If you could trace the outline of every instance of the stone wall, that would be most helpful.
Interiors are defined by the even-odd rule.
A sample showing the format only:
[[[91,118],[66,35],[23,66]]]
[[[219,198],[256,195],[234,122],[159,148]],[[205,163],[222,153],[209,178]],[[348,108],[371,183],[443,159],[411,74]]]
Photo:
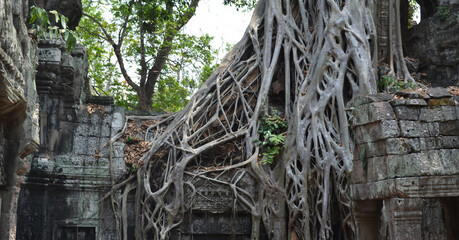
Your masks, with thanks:
[[[23,176],[27,172],[28,164],[25,158],[36,149],[39,143],[38,128],[38,114],[37,97],[35,88],[36,42],[29,35],[25,24],[28,14],[28,0],[8,0],[0,2],[0,118],[0,234],[0,239],[16,239],[16,217],[17,201]]]
[[[111,182],[110,167],[114,169],[114,179],[119,178],[125,171],[123,153],[124,144],[118,142],[113,145],[112,163],[110,165],[110,148],[108,141],[120,130],[124,123],[123,110],[112,106],[97,106],[98,110],[91,112],[93,105],[83,105],[76,115],[76,119],[72,120],[77,126],[68,138],[73,142],[69,152],[65,152],[49,154],[38,153],[32,158],[31,168],[21,192],[18,214],[18,227],[22,230],[18,234],[18,239],[64,239],[64,234],[71,234],[76,228],[80,228],[80,235],[85,234],[85,239],[95,239],[96,235],[100,234],[101,239],[115,239],[116,233],[110,204],[106,204],[103,212],[99,201],[110,189]],[[99,226],[100,218],[104,219],[103,227]],[[81,233],[83,231],[93,231],[93,233]]]
[[[87,77],[87,56],[81,45],[68,54],[64,42],[58,39],[40,41],[38,52],[39,64],[36,83],[40,102],[39,114],[40,118],[40,133],[41,143],[39,149],[30,159],[31,167],[21,190],[18,213],[18,239],[72,239],[78,236],[87,239],[116,239],[116,234],[114,217],[110,204],[101,205],[104,201],[98,202],[111,188],[111,181],[120,177],[125,172],[124,155],[124,143],[114,142],[111,161],[109,140],[119,132],[124,125],[124,109],[113,106],[113,98],[91,96],[89,91],[90,83]]]
[[[358,239],[377,239],[382,236],[391,239],[450,239],[457,234],[458,214],[454,212],[450,218],[446,216],[450,209],[459,203],[459,114],[458,97],[452,97],[444,88],[434,88],[426,91],[404,90],[395,95],[379,94],[356,98],[351,101],[353,138],[355,142],[354,157],[354,169],[352,175],[351,196],[354,201],[354,214],[356,222]]]
[[[457,47],[459,44],[459,0],[419,0],[421,7],[421,22],[409,29],[405,35],[404,44],[406,55],[420,60],[419,72],[423,72],[427,74],[427,78],[434,87],[439,86],[446,87],[452,85],[459,85],[459,48]],[[441,8],[442,13],[438,12]]]

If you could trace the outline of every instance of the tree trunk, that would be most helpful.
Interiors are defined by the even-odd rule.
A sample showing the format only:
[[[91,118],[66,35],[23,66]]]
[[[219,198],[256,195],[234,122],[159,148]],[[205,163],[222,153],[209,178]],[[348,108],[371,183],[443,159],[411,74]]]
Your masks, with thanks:
[[[151,94],[147,92],[146,94],[144,91],[140,91],[142,92],[137,92],[139,100],[139,110],[144,111],[151,111],[152,105],[152,92]]]

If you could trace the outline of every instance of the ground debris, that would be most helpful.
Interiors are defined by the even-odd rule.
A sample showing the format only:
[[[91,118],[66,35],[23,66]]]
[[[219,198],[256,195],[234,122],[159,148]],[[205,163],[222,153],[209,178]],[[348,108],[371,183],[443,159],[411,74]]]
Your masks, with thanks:
[[[450,94],[454,96],[459,96],[459,87],[457,86],[449,86],[447,89]]]
[[[92,114],[96,112],[97,111],[98,111],[102,114],[104,114],[104,110],[105,110],[103,105],[91,104],[87,104],[87,110],[88,114]]]
[[[145,140],[145,133],[148,127],[156,123],[158,121],[153,120],[138,122],[130,120],[128,121],[126,130],[122,138],[119,139],[126,144],[124,150],[124,156],[125,162],[128,167],[134,166],[137,167],[142,165],[144,163],[139,159],[151,148],[151,143]]]

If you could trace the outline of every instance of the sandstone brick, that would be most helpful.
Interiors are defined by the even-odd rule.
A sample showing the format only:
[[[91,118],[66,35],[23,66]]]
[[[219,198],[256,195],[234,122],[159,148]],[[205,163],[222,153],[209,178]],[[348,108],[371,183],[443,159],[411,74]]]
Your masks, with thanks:
[[[361,183],[366,181],[366,178],[364,172],[363,165],[362,161],[361,161],[357,159],[356,161],[353,161],[353,170],[351,176],[351,180],[353,184],[357,183]]]
[[[398,106],[397,106],[393,108],[397,119],[400,120],[418,120],[419,118],[420,112],[420,108],[418,107],[399,106]]]
[[[113,145],[113,156],[117,158],[120,157],[120,158],[124,157],[124,148],[125,144],[120,142],[114,142]]]
[[[444,107],[428,108],[424,108],[420,110],[420,113],[419,120],[426,122],[443,121],[448,121],[457,119],[456,108],[451,106],[442,106]]]
[[[441,175],[447,172],[444,165],[437,150],[424,151],[426,152],[415,153],[404,155],[393,155],[387,156],[388,176],[391,178],[399,177],[420,176]]]
[[[427,94],[432,98],[441,98],[450,97],[451,95],[446,88],[438,87],[434,87],[436,88],[431,88],[427,89]]]
[[[381,180],[386,179],[388,178],[387,165],[387,159],[384,155],[384,157],[379,157],[369,158],[367,159],[368,163],[367,172],[367,181],[372,182]]]
[[[354,138],[355,142],[359,143],[370,142],[378,141],[378,140],[396,137],[400,136],[400,130],[396,120],[383,120],[381,121],[362,126],[354,127]]]
[[[442,148],[455,148],[459,149],[459,136],[442,136]]]
[[[376,94],[366,95],[362,96],[358,96],[354,98],[347,104],[348,108],[351,107],[356,107],[361,105],[370,103],[374,102],[387,101],[391,100],[393,97],[392,95],[385,93],[378,93]]]
[[[376,102],[362,105],[358,107],[354,110],[353,126],[365,125],[366,124],[371,123],[382,120],[393,120],[395,115],[389,103],[385,102]]]
[[[426,106],[427,104],[428,103],[424,100],[422,99],[398,99],[390,101],[390,104],[393,106]]]
[[[429,137],[430,135],[429,130],[427,124],[418,122],[416,121],[410,121],[400,120],[399,123],[400,129],[400,133],[402,137]]]
[[[447,121],[439,123],[439,128],[440,134],[448,136],[455,136],[459,135],[459,120],[455,120],[453,121]]]
[[[439,99],[430,99],[428,102],[427,106],[432,107],[449,106],[455,106],[455,102],[450,98],[441,98]]]

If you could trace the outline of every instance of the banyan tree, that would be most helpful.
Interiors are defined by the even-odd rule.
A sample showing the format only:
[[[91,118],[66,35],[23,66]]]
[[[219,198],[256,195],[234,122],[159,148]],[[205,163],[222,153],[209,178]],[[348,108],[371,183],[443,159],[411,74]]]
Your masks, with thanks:
[[[127,233],[126,200],[128,194],[135,194],[136,239],[169,239],[171,232],[181,224],[185,215],[192,207],[196,196],[195,179],[201,179],[230,188],[234,206],[251,214],[251,239],[258,239],[263,225],[269,239],[353,239],[353,224],[349,191],[349,177],[352,172],[353,145],[350,135],[346,103],[354,96],[376,92],[378,56],[378,43],[375,19],[378,15],[376,3],[370,0],[259,0],[250,23],[240,42],[228,53],[219,67],[194,95],[184,109],[173,114],[138,118],[153,120],[144,136],[151,144],[149,149],[139,160],[139,168],[114,184],[112,194],[121,190],[121,195],[109,194],[119,221],[119,236],[125,238]],[[388,40],[386,52],[392,76],[412,82],[403,58],[400,25],[400,0],[389,0],[387,26]],[[254,197],[237,184],[245,175],[255,179],[258,191]],[[121,131],[111,142],[123,136]]]

